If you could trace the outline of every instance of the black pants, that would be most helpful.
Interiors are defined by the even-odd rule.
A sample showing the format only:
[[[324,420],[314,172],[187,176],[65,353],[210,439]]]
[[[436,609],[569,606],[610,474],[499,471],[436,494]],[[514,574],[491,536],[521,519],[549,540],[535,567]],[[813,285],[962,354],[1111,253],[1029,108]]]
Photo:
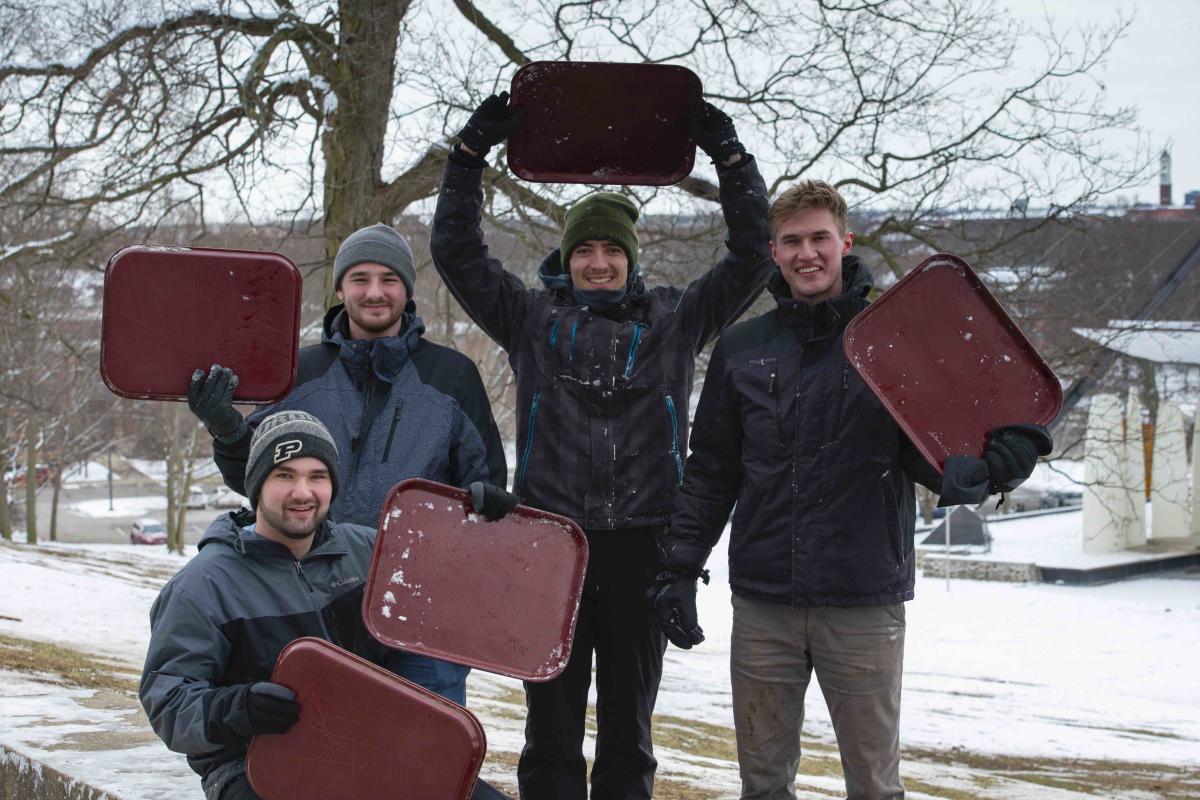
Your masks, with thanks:
[[[658,570],[657,527],[621,530],[588,532],[589,562],[571,654],[566,670],[549,683],[525,683],[528,708],[525,745],[517,768],[520,790],[523,800],[586,800],[587,774],[582,748],[594,651],[596,668],[597,702],[596,756],[591,775],[592,800],[638,800],[651,797],[656,766],[651,740],[651,717],[659,686],[666,641],[645,595]]]

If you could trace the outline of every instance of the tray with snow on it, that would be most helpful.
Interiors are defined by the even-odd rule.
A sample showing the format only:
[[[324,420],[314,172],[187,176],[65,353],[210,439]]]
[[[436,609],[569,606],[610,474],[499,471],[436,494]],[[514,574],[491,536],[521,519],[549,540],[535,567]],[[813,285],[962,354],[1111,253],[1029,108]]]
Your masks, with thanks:
[[[966,262],[953,255],[937,254],[926,259],[850,322],[844,336],[844,354],[927,461],[941,471],[948,456],[959,454],[983,456],[989,431],[998,426],[1019,423],[1049,424],[1057,416],[1063,401],[1061,385],[1052,370]]]
[[[247,774],[255,792],[265,800],[360,800],[364,798],[393,798],[466,800],[472,791],[486,751],[486,739],[480,722],[466,709],[323,640],[307,637],[293,641],[279,654],[271,680],[295,691],[302,710],[296,724],[284,734],[254,737],[247,755]]]
[[[466,491],[422,479],[409,479],[394,486],[383,506],[371,570],[363,601],[363,619],[370,633],[385,645],[530,681],[548,681],[561,672],[568,662],[587,560],[587,540],[576,524],[563,517],[519,505],[500,521],[490,522],[473,510]]]

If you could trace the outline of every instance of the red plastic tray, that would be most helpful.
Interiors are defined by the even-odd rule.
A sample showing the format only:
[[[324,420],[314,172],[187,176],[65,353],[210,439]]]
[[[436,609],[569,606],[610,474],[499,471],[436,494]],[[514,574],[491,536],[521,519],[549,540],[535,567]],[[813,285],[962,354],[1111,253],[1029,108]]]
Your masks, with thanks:
[[[930,256],[849,323],[844,338],[844,354],[922,454],[940,470],[948,456],[958,454],[983,456],[989,430],[1001,425],[1030,422],[1046,425],[1056,417],[1062,405],[1062,388],[1055,374],[965,261],[953,255],[939,254]]]
[[[519,505],[501,521],[489,522],[472,511],[466,491],[422,479],[409,479],[394,486],[383,506],[371,571],[363,600],[363,620],[375,639],[394,647],[535,682],[550,680],[563,670],[568,662],[587,560],[587,541],[579,527],[567,518]]]
[[[686,112],[701,105],[701,80],[686,67],[650,64],[539,61],[524,65],[513,77],[510,90],[513,105],[526,109],[524,119],[509,140],[507,155],[509,168],[522,179],[538,182],[609,184],[668,185],[680,181],[692,171],[696,149],[686,126]]]
[[[242,403],[276,402],[290,392],[296,371],[302,277],[292,262],[277,253],[174,247],[134,246],[121,249],[109,259],[105,275],[100,365],[102,378],[112,391],[122,397],[163,400],[185,400],[192,370],[217,363],[232,368],[240,379],[235,398]]]
[[[393,798],[397,800],[466,800],[472,791],[486,751],[486,738],[480,722],[467,710],[323,640],[305,636],[289,644],[279,655],[271,680],[295,690],[302,709],[298,722],[285,734],[254,737],[247,755],[247,773],[254,791],[265,800],[361,800],[365,798]]]

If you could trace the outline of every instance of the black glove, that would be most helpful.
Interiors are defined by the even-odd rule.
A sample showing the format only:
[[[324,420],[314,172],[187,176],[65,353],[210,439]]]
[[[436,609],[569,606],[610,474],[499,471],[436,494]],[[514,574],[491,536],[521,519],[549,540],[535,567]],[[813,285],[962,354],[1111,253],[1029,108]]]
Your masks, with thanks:
[[[699,623],[696,604],[697,580],[702,579],[706,585],[709,581],[708,571],[702,570],[699,575],[687,576],[668,570],[659,574],[654,585],[650,591],[661,629],[671,643],[682,649],[688,649],[703,642],[705,638]]]
[[[205,738],[217,744],[244,744],[255,734],[280,734],[289,730],[299,718],[300,706],[292,690],[279,684],[268,682],[257,682],[228,687],[214,697],[207,710]]]
[[[502,92],[498,95],[491,95],[480,104],[457,135],[460,141],[477,156],[481,158],[489,151],[491,147],[506,140],[518,126],[524,114],[524,109],[511,107],[508,92]]]
[[[519,502],[517,496],[497,486],[480,481],[471,483],[469,489],[472,506],[489,521],[497,521],[506,516]]]
[[[708,102],[704,102],[700,109],[688,113],[687,118],[688,129],[697,146],[710,157],[715,164],[723,165],[735,154],[744,155],[746,151],[738,139],[732,119],[726,114]]]
[[[1048,431],[1043,426],[1032,424],[1015,424],[992,429],[984,456],[988,468],[989,484],[989,493],[1002,493],[1012,491],[1031,475],[1039,456],[1049,455],[1053,448],[1053,441]]]
[[[231,444],[244,436],[248,427],[243,417],[233,406],[233,395],[239,380],[231,369],[214,364],[206,374],[201,368],[193,372],[188,392],[188,405],[193,414],[203,422],[211,435],[223,442]]]

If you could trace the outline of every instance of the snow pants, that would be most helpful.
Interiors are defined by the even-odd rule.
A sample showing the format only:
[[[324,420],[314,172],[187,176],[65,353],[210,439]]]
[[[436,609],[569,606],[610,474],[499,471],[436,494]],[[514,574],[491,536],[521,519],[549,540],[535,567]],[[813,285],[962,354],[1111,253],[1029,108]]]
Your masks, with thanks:
[[[840,751],[848,800],[903,800],[904,791],[899,774],[899,720],[905,624],[904,605],[798,608],[752,600],[734,594],[732,600],[731,680],[739,767],[742,783],[742,800],[794,800],[806,690],[814,671],[826,701]]]
[[[522,800],[587,800],[587,765],[582,750],[594,652],[596,680],[596,752],[591,774],[592,800],[647,800],[651,797],[657,762],[652,752],[651,719],[660,681],[666,642],[646,594],[658,571],[657,528],[588,531],[589,561],[570,658],[564,672],[547,683],[525,683],[528,711],[524,746],[518,766],[518,778]]]

